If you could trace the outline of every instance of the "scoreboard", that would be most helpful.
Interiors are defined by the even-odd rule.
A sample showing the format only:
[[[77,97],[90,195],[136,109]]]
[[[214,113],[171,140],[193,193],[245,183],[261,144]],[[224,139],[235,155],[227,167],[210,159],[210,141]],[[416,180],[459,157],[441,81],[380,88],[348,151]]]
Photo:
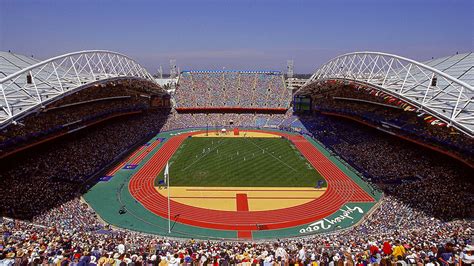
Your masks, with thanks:
[[[308,112],[312,110],[312,101],[311,97],[307,96],[299,95],[295,95],[293,99],[293,111],[296,112]]]

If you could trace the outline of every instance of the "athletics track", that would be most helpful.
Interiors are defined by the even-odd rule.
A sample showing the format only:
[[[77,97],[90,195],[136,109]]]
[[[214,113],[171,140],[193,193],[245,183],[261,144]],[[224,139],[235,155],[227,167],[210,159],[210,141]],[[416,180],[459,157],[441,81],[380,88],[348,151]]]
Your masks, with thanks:
[[[260,230],[280,229],[300,225],[322,219],[336,212],[345,204],[349,202],[374,202],[373,198],[325,156],[310,142],[302,136],[270,131],[263,131],[267,133],[283,136],[291,141],[300,152],[325,179],[328,185],[327,191],[322,196],[302,205],[281,209],[262,211],[221,211],[195,207],[171,201],[171,217],[179,216],[179,222],[190,225],[207,228],[225,230],[235,230],[239,231],[239,237],[248,238],[251,231]],[[164,168],[167,162],[185,139],[190,136],[202,133],[198,132],[182,133],[167,140],[142,168],[132,176],[129,185],[129,190],[132,196],[151,212],[164,218],[168,218],[167,207],[167,198],[159,193],[154,186],[154,180]],[[249,131],[262,132],[254,130]]]

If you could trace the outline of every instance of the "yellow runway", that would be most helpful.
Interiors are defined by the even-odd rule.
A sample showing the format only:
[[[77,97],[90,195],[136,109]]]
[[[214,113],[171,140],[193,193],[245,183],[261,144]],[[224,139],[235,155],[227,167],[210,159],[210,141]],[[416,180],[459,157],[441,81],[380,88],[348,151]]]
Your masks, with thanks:
[[[272,210],[296,206],[309,202],[321,196],[326,190],[326,188],[318,189],[307,187],[305,188],[283,187],[194,187],[170,187],[170,195],[171,199],[182,204],[209,209],[229,211],[237,211],[236,194],[246,194],[248,201],[248,205],[249,211],[261,211]],[[157,191],[165,197],[167,197],[167,188],[159,189],[157,186]]]

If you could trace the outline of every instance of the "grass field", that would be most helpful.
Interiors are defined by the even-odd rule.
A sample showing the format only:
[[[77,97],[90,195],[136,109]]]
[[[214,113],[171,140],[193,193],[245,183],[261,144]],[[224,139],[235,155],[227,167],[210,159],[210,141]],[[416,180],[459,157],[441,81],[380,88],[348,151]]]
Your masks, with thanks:
[[[170,161],[170,186],[200,186],[223,187],[315,187],[318,181],[324,179],[299,152],[289,140],[278,138],[212,138],[201,137],[186,139],[172,157]],[[163,180],[163,171],[157,178],[155,184],[158,184],[158,180]],[[327,184],[323,182],[323,188]]]

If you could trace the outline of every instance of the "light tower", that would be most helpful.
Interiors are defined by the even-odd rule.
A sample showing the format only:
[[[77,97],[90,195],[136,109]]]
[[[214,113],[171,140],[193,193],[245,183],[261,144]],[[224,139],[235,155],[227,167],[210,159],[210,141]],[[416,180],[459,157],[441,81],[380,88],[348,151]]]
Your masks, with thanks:
[[[294,61],[292,60],[287,60],[287,78],[292,78],[294,74]]]
[[[176,60],[174,59],[170,59],[170,78],[172,79],[176,77],[177,75],[177,71]]]
[[[160,66],[158,70],[158,75],[160,79],[163,79],[163,69],[161,65]]]

